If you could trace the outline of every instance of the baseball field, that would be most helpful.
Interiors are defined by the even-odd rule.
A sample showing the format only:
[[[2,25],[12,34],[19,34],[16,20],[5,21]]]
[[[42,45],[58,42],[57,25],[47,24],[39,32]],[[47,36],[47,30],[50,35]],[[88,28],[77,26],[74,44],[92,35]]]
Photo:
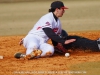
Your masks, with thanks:
[[[25,49],[24,47],[19,45],[19,42],[21,38],[25,37],[29,31],[30,30],[31,30],[34,25],[38,20],[41,16],[47,13],[51,3],[54,0],[50,1],[41,1],[41,2],[37,0],[38,1],[28,2],[18,2],[0,3],[0,56],[3,56],[3,59],[0,59],[0,75],[100,75],[100,52],[95,52],[79,50],[74,51],[70,50],[70,55],[69,57],[65,57],[64,55],[55,54],[51,57],[47,58],[41,58],[30,60],[16,59],[14,58],[14,54],[17,52],[21,52],[25,53]],[[60,18],[62,23],[62,28],[66,30],[67,31],[69,35],[77,35],[85,37],[91,39],[95,40],[99,38],[100,36],[100,0],[62,0],[64,3],[69,9],[65,11],[65,14]],[[51,41],[49,41],[47,42],[51,44]]]

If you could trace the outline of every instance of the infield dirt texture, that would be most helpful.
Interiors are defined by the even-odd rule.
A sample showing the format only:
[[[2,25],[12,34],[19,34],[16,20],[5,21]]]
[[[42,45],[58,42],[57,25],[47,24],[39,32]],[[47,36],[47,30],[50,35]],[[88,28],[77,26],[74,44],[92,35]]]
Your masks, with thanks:
[[[68,58],[63,55],[54,54],[52,57],[48,58],[42,58],[30,60],[22,60],[16,59],[14,58],[14,54],[17,52],[21,52],[25,53],[25,49],[24,47],[19,45],[19,42],[21,38],[25,37],[26,34],[31,30],[34,25],[38,20],[41,16],[47,13],[50,6],[51,1],[44,1],[42,2],[36,1],[34,2],[25,2],[7,3],[0,3],[0,55],[4,56],[4,59],[0,59],[0,75],[100,75],[100,52],[92,52],[79,50],[75,51],[70,51],[71,56],[69,57]],[[73,35],[77,35],[85,37],[94,40],[99,38],[100,36],[100,0],[87,0],[81,1],[83,0],[78,0],[72,1],[74,0],[69,1],[63,0],[64,3],[69,9],[65,11],[64,17],[60,18],[62,23],[62,28],[69,32],[68,33],[68,34]],[[51,41],[49,41],[47,42],[51,44]]]

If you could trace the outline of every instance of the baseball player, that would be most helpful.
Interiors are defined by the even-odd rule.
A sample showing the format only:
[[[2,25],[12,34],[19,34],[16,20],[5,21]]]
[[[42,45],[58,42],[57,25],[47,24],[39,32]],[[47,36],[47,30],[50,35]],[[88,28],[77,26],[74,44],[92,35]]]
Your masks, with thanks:
[[[98,40],[93,40],[83,37],[82,37],[75,35],[68,35],[66,31],[64,30],[62,30],[61,37],[61,38],[66,39],[75,39],[77,40],[73,42],[68,44],[65,44],[61,45],[63,44],[58,45],[60,44],[54,41],[52,41],[52,42],[55,47],[55,52],[58,53],[63,54],[67,52],[65,51],[70,49],[73,50],[77,49],[76,50],[80,49],[83,50],[90,50],[94,52],[100,52],[100,38],[96,39]]]
[[[65,7],[62,1],[55,1],[51,3],[51,8],[49,9],[49,13],[48,13],[40,18],[39,20],[29,32],[26,36],[26,37],[21,40],[20,44],[24,44],[23,45],[26,49],[26,54],[21,53],[17,53],[14,55],[16,59],[17,58],[25,58],[29,59],[34,58],[45,57],[49,57],[53,55],[54,53],[54,46],[51,45],[46,42],[50,39],[53,39],[51,40],[55,41],[62,44],[68,44],[75,41],[77,39],[66,39],[68,40],[61,38],[60,39],[60,35],[62,31],[61,24],[59,17],[62,17],[65,11],[65,9],[69,9],[66,7]]]

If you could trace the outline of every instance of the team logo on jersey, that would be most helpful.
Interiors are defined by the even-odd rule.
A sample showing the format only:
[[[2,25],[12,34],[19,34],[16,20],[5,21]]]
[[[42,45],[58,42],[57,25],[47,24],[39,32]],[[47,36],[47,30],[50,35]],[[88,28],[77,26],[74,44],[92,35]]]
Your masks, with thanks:
[[[38,27],[37,30],[38,30],[43,27]]]
[[[58,28],[53,28],[53,31],[56,32],[58,31]]]
[[[50,25],[50,24],[47,20],[46,25]]]

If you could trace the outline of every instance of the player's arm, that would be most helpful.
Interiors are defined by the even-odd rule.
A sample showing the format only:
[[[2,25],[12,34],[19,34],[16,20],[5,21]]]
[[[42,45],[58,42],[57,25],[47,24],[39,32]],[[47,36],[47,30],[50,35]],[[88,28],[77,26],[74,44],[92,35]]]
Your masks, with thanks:
[[[75,41],[75,39],[72,39],[66,40],[62,38],[60,38],[60,36],[54,33],[52,29],[48,27],[44,28],[43,29],[43,30],[48,37],[56,42],[64,44],[68,44]]]
[[[51,28],[47,27],[45,28],[43,28],[43,30],[48,37],[56,42],[58,42],[64,44],[65,43],[65,39],[64,41],[63,39],[58,36],[60,35],[55,34]]]

